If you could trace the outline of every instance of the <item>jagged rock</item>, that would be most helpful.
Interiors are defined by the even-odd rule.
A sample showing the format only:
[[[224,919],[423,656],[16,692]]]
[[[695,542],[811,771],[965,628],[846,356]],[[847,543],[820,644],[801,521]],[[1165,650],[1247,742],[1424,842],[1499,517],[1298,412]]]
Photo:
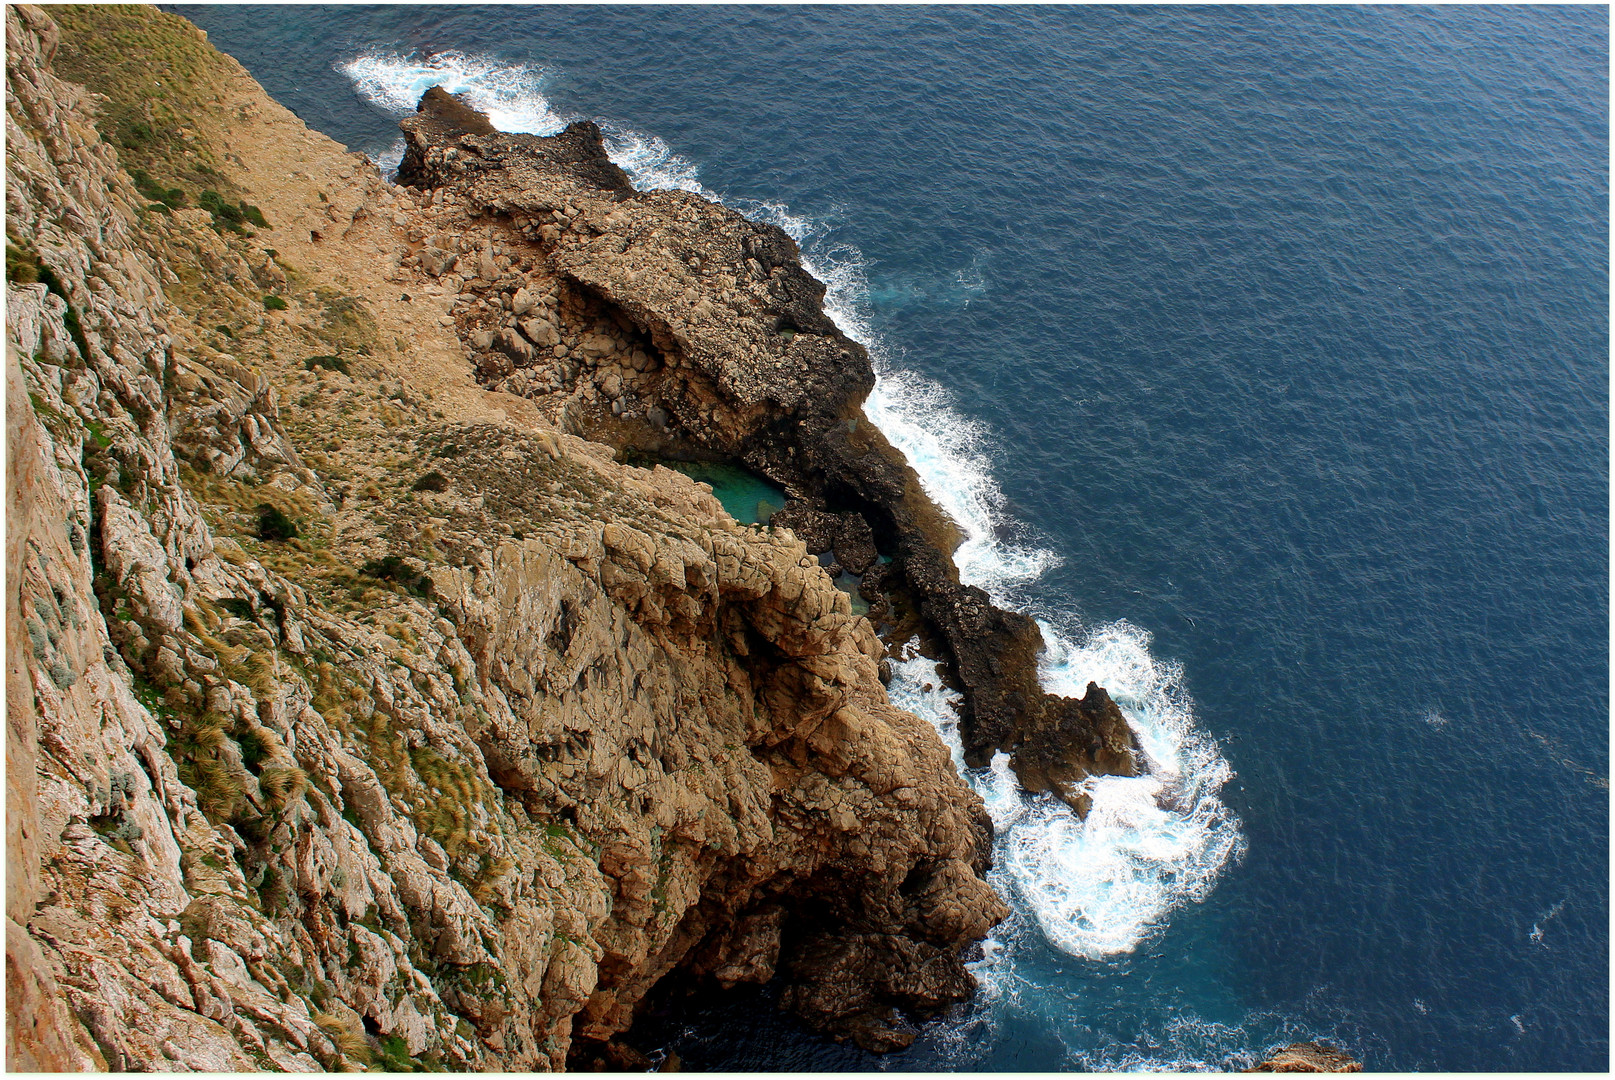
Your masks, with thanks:
[[[305,1071],[385,1065],[398,1053],[447,1069],[561,1069],[574,1043],[612,1047],[653,985],[673,971],[730,983],[786,976],[795,1006],[817,1027],[890,1047],[917,1021],[974,990],[961,954],[1007,912],[980,877],[990,839],[981,809],[928,724],[891,706],[877,677],[883,648],[801,544],[786,533],[740,527],[711,495],[677,472],[617,465],[612,451],[467,383],[461,333],[491,332],[478,371],[508,379],[526,341],[511,326],[470,325],[491,289],[430,284],[465,257],[508,290],[518,278],[596,364],[553,369],[571,379],[623,379],[619,357],[657,346],[612,318],[573,325],[590,302],[458,231],[463,200],[402,197],[335,144],[309,132],[177,17],[148,9],[58,9],[66,35],[38,8],[8,7],[8,228],[51,269],[67,299],[31,284],[8,289],[8,1018],[11,1067]],[[259,239],[220,235],[201,211],[154,215],[93,129],[91,98],[51,72],[50,50],[79,48],[102,18],[127,19],[192,63],[203,92],[189,118],[230,178],[274,222]],[[286,269],[288,311],[267,317],[256,277],[267,240]],[[562,142],[557,160],[592,183],[614,181],[594,150]],[[592,208],[562,199],[533,231],[590,228]],[[410,238],[430,241],[401,292],[389,256]],[[442,101],[433,122],[492,134]],[[265,505],[298,530],[263,531]],[[711,389],[682,359],[680,369],[696,397]],[[464,148],[443,146],[433,167],[452,167]]]
[[[808,511],[848,505],[896,550],[886,581],[908,589],[942,642],[964,694],[960,725],[968,764],[984,765],[998,749],[1010,751],[1030,777],[1061,767],[1057,732],[1085,744],[1097,733],[1108,749],[1095,770],[1136,771],[1134,738],[1125,730],[1086,731],[1072,721],[1094,715],[1042,690],[1036,669],[1042,638],[1031,618],[995,607],[983,591],[961,584],[949,555],[960,539],[957,527],[926,497],[906,461],[863,416],[859,407],[875,382],[866,351],[840,331],[821,309],[825,288],[802,268],[796,244],[779,228],[749,221],[733,211],[680,191],[637,192],[606,155],[598,127],[581,121],[552,137],[500,133],[466,117],[468,106],[439,91],[423,97],[417,115],[402,121],[406,143],[399,180],[424,190],[446,192],[504,222],[521,238],[533,269],[558,278],[574,295],[570,313],[580,324],[633,327],[634,347],[657,358],[659,370],[641,391],[678,421],[680,439],[703,452],[736,458],[796,494]],[[658,451],[669,445],[665,426],[649,420],[642,428],[620,425],[597,433],[622,449]],[[605,355],[607,346],[599,335],[555,347],[555,357]],[[842,565],[867,564],[868,548],[851,544]],[[596,380],[580,392],[585,404],[600,397]],[[568,423],[587,424],[586,413],[567,412]]]
[[[875,561],[878,554],[870,526],[860,515],[852,513],[833,514],[816,510],[800,502],[790,502],[771,518],[771,524],[792,530],[807,546],[809,551],[816,554],[833,551],[837,562],[852,573],[863,575]]]
[[[426,247],[418,253],[419,263],[422,269],[433,276],[438,277],[448,274],[457,262],[457,257],[454,253],[433,247]]]
[[[1296,1043],[1275,1051],[1265,1060],[1244,1072],[1363,1072],[1363,1066],[1344,1051],[1327,1043],[1311,1041]]]
[[[1089,798],[1073,789],[1090,774],[1137,775],[1131,750],[1135,741],[1120,711],[1105,690],[1090,681],[1081,700],[1060,699],[1064,707],[1050,710],[1053,721],[1026,736],[1012,761],[1021,785],[1028,791],[1052,791],[1082,815],[1087,813]]]

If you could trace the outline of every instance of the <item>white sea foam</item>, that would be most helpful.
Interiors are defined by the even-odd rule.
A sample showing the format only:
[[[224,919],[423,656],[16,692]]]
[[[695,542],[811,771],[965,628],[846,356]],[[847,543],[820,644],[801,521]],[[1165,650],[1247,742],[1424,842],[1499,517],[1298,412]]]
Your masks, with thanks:
[[[995,862],[1003,871],[1012,901],[1032,918],[1049,944],[1071,955],[1094,960],[1134,950],[1180,905],[1204,899],[1220,872],[1244,850],[1238,821],[1217,796],[1232,773],[1212,742],[1196,729],[1177,667],[1159,663],[1148,654],[1149,635],[1123,622],[1103,628],[1076,645],[1047,622],[1041,624],[1049,649],[1041,674],[1049,691],[1079,697],[1090,680],[1108,688],[1145,751],[1149,772],[1139,777],[1093,777],[1083,783],[1093,805],[1082,820],[1063,802],[1048,795],[1027,795],[1020,790],[1005,754],[996,754],[988,768],[960,771],[982,797],[995,826]],[[955,696],[924,685],[940,686],[934,663],[920,656],[893,662],[892,699],[932,722],[962,767]],[[989,987],[1001,964],[995,961],[978,973]]]
[[[825,311],[846,334],[869,350],[877,383],[864,405],[864,413],[909,460],[927,494],[960,528],[964,540],[953,555],[963,582],[982,587],[1001,600],[1060,563],[1053,551],[1005,542],[999,534],[1010,522],[1003,510],[1005,500],[992,475],[990,431],[958,411],[949,392],[932,380],[896,366],[873,330],[866,312],[869,289],[862,254],[850,244],[825,242],[823,225],[791,215],[780,206],[759,204],[752,216],[779,225],[799,243],[805,268],[826,285]],[[971,275],[972,287],[979,288],[980,267],[974,264],[960,275]]]
[[[634,186],[640,190],[682,190],[714,198],[699,182],[697,165],[674,153],[662,139],[641,134],[615,124],[601,124],[608,157],[626,172]]]
[[[382,174],[390,183],[394,181],[406,149],[405,141],[400,137],[389,149],[378,156],[376,160]]]
[[[423,59],[384,51],[370,51],[338,66],[368,101],[400,117],[414,111],[424,91],[439,85],[487,114],[491,123],[502,132],[555,135],[574,118],[557,111],[542,91],[544,69],[532,65],[510,64],[449,50]],[[671,151],[662,139],[642,134],[610,121],[600,122],[608,156],[628,174],[631,182],[640,190],[682,189],[715,198],[699,184],[696,165]],[[384,171],[394,171],[404,148],[401,141],[380,162]]]
[[[982,770],[965,769],[953,698],[923,656],[894,662],[893,700],[933,722],[953,752],[955,764],[985,800],[998,834],[993,884],[1011,900],[1016,913],[995,934],[976,969],[987,1001],[1013,999],[1020,991],[1014,956],[1033,931],[1070,955],[1095,959],[1135,949],[1179,904],[1204,898],[1217,875],[1243,848],[1237,820],[1218,800],[1218,791],[1232,774],[1213,741],[1197,730],[1178,668],[1150,656],[1148,634],[1123,622],[1085,634],[1073,618],[1040,622],[1048,649],[1040,674],[1049,691],[1079,697],[1091,679],[1108,688],[1146,752],[1147,776],[1090,778],[1091,812],[1081,821],[1058,799],[1022,794],[1003,754]],[[993,443],[988,428],[965,417],[943,387],[899,366],[874,332],[867,314],[869,290],[862,253],[837,239],[827,220],[796,215],[782,204],[736,198],[728,204],[755,220],[777,225],[797,240],[807,270],[827,285],[826,311],[848,335],[869,348],[878,380],[864,411],[913,465],[927,493],[958,524],[964,539],[954,556],[964,582],[983,587],[1001,603],[1028,604],[1039,599],[1027,589],[1059,559],[1047,549],[1005,541],[1004,499],[992,476]],[[365,98],[398,115],[408,114],[431,85],[462,95],[503,131],[553,134],[569,121],[542,94],[543,69],[448,51],[423,59],[371,51],[340,66]],[[658,139],[602,119],[608,153],[640,189],[678,189],[725,201],[701,185],[697,168]],[[987,288],[981,265],[973,263],[956,284],[974,296]]]
[[[1558,916],[1568,901],[1568,896],[1544,912],[1533,925],[1528,938],[1535,944],[1542,945],[1544,940],[1545,929],[1549,922]]]
[[[545,135],[554,134],[564,128],[566,120],[554,111],[540,89],[543,69],[528,64],[504,64],[488,58],[450,51],[420,59],[386,51],[369,51],[338,66],[366,99],[397,116],[414,112],[422,94],[433,86],[442,86],[447,92],[463,96],[470,104],[487,114],[491,123],[501,131]]]

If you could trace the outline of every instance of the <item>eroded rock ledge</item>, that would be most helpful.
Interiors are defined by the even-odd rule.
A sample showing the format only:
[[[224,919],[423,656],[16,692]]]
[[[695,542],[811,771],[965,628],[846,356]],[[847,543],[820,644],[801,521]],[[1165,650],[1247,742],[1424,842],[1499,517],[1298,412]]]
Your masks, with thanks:
[[[553,138],[494,132],[481,115],[437,88],[403,124],[407,144],[398,180],[430,194],[456,236],[481,235],[483,247],[455,257],[425,236],[413,262],[465,297],[454,317],[485,385],[534,398],[567,427],[625,450],[717,456],[737,460],[783,486],[792,500],[778,521],[796,527],[815,553],[831,550],[842,561],[860,530],[896,561],[880,570],[884,589],[911,597],[965,693],[962,726],[968,761],[983,765],[997,749],[1009,751],[1021,781],[1030,791],[1053,790],[1085,813],[1086,801],[1074,786],[1089,773],[1136,774],[1135,739],[1106,691],[1092,684],[1081,702],[1044,693],[1036,679],[1041,637],[1032,619],[994,607],[982,589],[961,585],[950,556],[958,538],[953,526],[924,493],[911,467],[860,411],[874,381],[867,353],[822,313],[824,287],[804,271],[789,235],[684,191],[637,192],[607,157],[598,128],[580,121]]]

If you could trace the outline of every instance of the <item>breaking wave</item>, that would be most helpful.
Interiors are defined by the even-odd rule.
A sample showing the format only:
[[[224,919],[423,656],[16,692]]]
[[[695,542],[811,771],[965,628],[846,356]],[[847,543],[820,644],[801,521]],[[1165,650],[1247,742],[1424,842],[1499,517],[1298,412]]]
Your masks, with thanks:
[[[553,136],[570,122],[584,118],[557,111],[542,91],[544,69],[530,65],[508,64],[451,50],[419,58],[387,51],[370,51],[337,66],[367,101],[400,117],[414,112],[422,93],[439,85],[486,113],[494,127],[506,132]],[[712,197],[699,183],[695,164],[671,151],[663,139],[643,134],[610,120],[598,120],[610,159],[625,171],[638,190],[684,190]],[[401,140],[378,161],[385,171],[395,171],[404,147]]]

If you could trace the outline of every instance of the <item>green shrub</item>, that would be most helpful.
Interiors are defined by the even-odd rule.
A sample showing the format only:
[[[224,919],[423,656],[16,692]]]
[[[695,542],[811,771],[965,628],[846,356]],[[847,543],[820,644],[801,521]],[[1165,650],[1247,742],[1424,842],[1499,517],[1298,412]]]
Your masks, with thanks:
[[[130,171],[129,175],[134,182],[137,190],[142,196],[164,207],[164,212],[184,207],[186,203],[185,193],[179,188],[164,188],[150,177],[144,170],[136,168]]]
[[[259,539],[267,541],[284,541],[297,538],[299,534],[296,524],[277,508],[270,503],[262,503],[257,507],[259,518],[257,533]]]
[[[226,200],[217,190],[209,188],[202,191],[197,198],[198,204],[212,215],[215,228],[222,230],[227,229],[242,235],[247,235],[244,224],[250,224],[262,228],[270,227],[260,209],[239,199],[234,205]]]
[[[403,1038],[395,1035],[382,1036],[377,1040],[382,1064],[387,1072],[409,1072],[420,1071],[421,1067],[409,1054],[407,1044]]]
[[[312,371],[320,368],[345,374],[351,374],[348,362],[335,355],[319,355],[307,358],[304,363],[305,370]]]
[[[226,201],[217,190],[209,188],[202,191],[197,197],[198,205],[209,212],[212,216],[215,228],[228,229],[244,235],[245,231],[242,227],[242,222],[246,220],[243,212],[236,206]]]
[[[441,492],[448,490],[449,482],[440,472],[433,470],[420,477],[412,486],[412,491]]]
[[[265,295],[263,298],[263,305],[266,310],[277,311],[281,311],[286,310],[288,306],[286,301],[282,297],[271,295]]]
[[[362,573],[377,579],[391,581],[402,585],[409,593],[423,598],[429,595],[433,584],[430,576],[415,573],[407,567],[399,556],[389,555],[381,559],[367,561],[361,569]]]

